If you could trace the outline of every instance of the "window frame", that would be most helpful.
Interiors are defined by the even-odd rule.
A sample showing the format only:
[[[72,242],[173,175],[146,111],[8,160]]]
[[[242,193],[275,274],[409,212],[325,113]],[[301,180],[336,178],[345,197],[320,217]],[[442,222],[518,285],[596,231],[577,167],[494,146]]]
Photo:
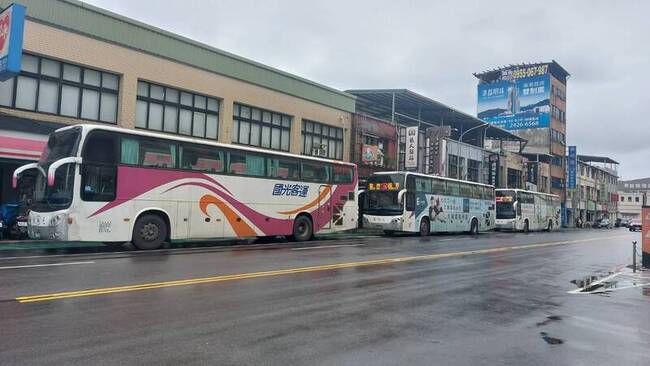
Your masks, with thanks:
[[[233,102],[233,119],[231,142],[235,144],[277,151],[289,152],[291,147],[291,128],[294,121],[292,116],[286,114],[265,109],[237,102]],[[249,124],[248,139],[248,143],[240,142],[240,130],[241,122],[245,122]],[[253,128],[249,128],[253,125],[259,126],[259,145],[251,143],[251,140]],[[269,127],[269,137],[268,146],[262,146],[262,136],[264,127]],[[280,139],[278,143],[279,148],[273,148],[273,130],[278,130],[280,135]],[[241,117],[241,107],[249,109],[250,117]],[[283,141],[282,135],[286,130],[288,140],[286,145],[286,149],[282,149]],[[264,113],[270,114],[270,118],[269,122],[264,122]],[[253,119],[254,111],[259,112],[260,120]],[[279,124],[274,124],[274,115],[279,116]],[[283,117],[288,118],[288,126],[285,126]]]
[[[328,150],[327,151],[327,159],[339,160],[343,160],[343,154],[345,146],[344,141],[345,137],[343,128],[330,125],[320,122],[307,119],[302,119],[301,130],[302,154],[309,156],[317,156],[312,154],[314,138],[316,137],[321,141],[320,145],[323,145],[323,140],[327,141]],[[334,154],[330,155],[329,147],[330,141],[334,141]],[[312,151],[306,151],[307,139],[311,140]],[[327,128],[328,132],[327,134],[323,133],[323,127]],[[311,123],[311,131],[308,131],[307,125]],[[319,126],[320,132],[316,133],[316,126]],[[331,130],[335,130],[334,137],[331,136]],[[340,142],[340,155],[338,152],[338,145]]]
[[[210,96],[183,89],[168,86],[145,80],[138,79],[138,87],[141,83],[147,85],[147,96],[140,95],[139,88],[136,92],[136,112],[138,101],[144,102],[146,107],[145,114],[145,127],[137,126],[137,111],[136,114],[136,129],[176,135],[192,138],[201,138],[213,141],[218,141],[219,137],[220,123],[220,115],[222,99],[214,96]],[[150,128],[150,116],[151,104],[162,106],[161,126],[161,130]],[[171,131],[165,130],[165,119],[166,107],[172,107],[176,108],[176,120],[175,131]],[[189,134],[185,134],[180,131],[181,115],[182,110],[190,112],[190,125]],[[198,112],[204,114],[204,128],[202,136],[194,134],[194,128],[195,116]],[[212,116],[216,117],[216,136],[207,136],[208,126],[208,116]],[[151,95],[152,86],[162,88],[162,99],[153,98]],[[182,94],[189,94],[191,97],[191,105],[182,104]],[[201,98],[205,98],[205,108],[196,107],[197,97]],[[167,100],[168,90],[177,93],[176,101]],[[209,100],[216,100],[216,111],[208,109]]]
[[[52,58],[24,52],[23,57],[32,57],[37,59],[37,68],[36,72],[24,70],[22,66],[19,74],[5,81],[13,83],[10,87],[12,95],[10,105],[0,105],[2,107],[48,115],[91,121],[112,125],[117,125],[119,110],[119,96],[121,79],[121,75],[111,72],[97,69]],[[36,91],[34,97],[34,109],[18,107],[16,105],[18,95],[18,81],[21,77],[36,81]],[[41,85],[44,82],[54,83],[56,86],[57,95],[55,112],[39,111],[39,102]],[[77,101],[76,112],[74,116],[61,113],[62,107],[62,95],[64,86],[76,88],[78,92]],[[98,93],[97,115],[97,119],[82,117],[83,99],[85,89],[86,90]],[[102,120],[102,95],[109,94],[115,97],[114,121]],[[50,61],[58,63],[58,76],[53,76],[43,73],[43,65],[44,61]],[[64,70],[66,65],[75,68],[79,69],[79,81],[73,81],[64,78]],[[95,72],[99,73],[99,86],[85,83],[86,72]],[[117,82],[116,89],[104,85],[104,75],[109,75],[116,78]]]

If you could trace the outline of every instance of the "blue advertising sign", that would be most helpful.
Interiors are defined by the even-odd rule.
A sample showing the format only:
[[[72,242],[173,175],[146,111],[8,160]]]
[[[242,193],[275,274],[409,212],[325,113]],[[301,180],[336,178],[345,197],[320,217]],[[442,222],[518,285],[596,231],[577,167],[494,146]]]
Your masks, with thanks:
[[[23,5],[17,4],[12,4],[0,13],[0,81],[4,81],[14,76],[20,72],[23,43],[24,20],[26,9]]]
[[[568,163],[567,161],[568,177],[567,188],[571,190],[572,189],[576,189],[577,164],[577,150],[576,146],[569,146],[568,149]]]
[[[478,85],[478,118],[502,128],[509,130],[540,128],[547,128],[550,124],[550,91],[551,87],[549,74],[545,74],[506,80],[501,80],[491,83],[482,83]]]

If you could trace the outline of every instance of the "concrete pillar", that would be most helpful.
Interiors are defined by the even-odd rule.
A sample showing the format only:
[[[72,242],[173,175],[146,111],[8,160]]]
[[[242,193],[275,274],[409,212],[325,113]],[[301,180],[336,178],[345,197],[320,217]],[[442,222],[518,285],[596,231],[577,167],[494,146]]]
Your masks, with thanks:
[[[301,136],[302,132],[302,116],[298,115],[294,115],[291,126],[290,135],[290,153],[297,154],[302,154],[302,140]]]
[[[122,75],[120,82],[120,88],[118,98],[119,107],[117,119],[117,123],[119,127],[134,129],[135,127],[135,116],[137,89],[137,77],[135,74],[127,73]]]
[[[219,122],[218,141],[222,143],[232,143],[233,117],[233,105],[234,101],[231,99],[225,98],[221,100],[219,115]]]

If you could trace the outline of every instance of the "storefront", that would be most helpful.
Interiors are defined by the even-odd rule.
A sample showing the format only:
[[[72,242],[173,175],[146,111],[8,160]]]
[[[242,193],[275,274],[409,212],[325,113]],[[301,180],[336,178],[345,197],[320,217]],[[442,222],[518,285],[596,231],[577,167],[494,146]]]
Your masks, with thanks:
[[[17,190],[12,187],[12,176],[15,169],[22,165],[37,161],[46,143],[49,133],[62,126],[54,123],[38,121],[1,114],[0,116],[0,204],[25,204],[26,199],[30,194],[32,185],[28,177],[20,180],[20,186]]]

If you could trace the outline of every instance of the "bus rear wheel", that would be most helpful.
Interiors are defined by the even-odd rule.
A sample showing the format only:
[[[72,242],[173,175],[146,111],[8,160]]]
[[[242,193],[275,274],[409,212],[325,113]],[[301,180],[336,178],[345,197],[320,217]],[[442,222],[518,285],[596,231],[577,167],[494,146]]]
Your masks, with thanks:
[[[525,220],[524,225],[523,231],[524,233],[528,233],[529,231],[529,221],[527,220]]]
[[[294,221],[292,234],[291,238],[295,241],[301,242],[302,241],[306,241],[311,239],[313,235],[313,225],[312,221],[307,215],[302,215],[297,217]]]
[[[148,250],[157,249],[161,247],[168,233],[168,228],[166,223],[160,216],[152,214],[146,214],[138,218],[134,226],[132,242],[135,247],[142,250]]]
[[[478,235],[479,233],[479,229],[478,220],[476,219],[472,219],[470,227],[470,235]]]
[[[425,218],[422,219],[420,224],[419,233],[420,236],[426,236],[430,235],[430,226],[429,219],[425,217]]]

